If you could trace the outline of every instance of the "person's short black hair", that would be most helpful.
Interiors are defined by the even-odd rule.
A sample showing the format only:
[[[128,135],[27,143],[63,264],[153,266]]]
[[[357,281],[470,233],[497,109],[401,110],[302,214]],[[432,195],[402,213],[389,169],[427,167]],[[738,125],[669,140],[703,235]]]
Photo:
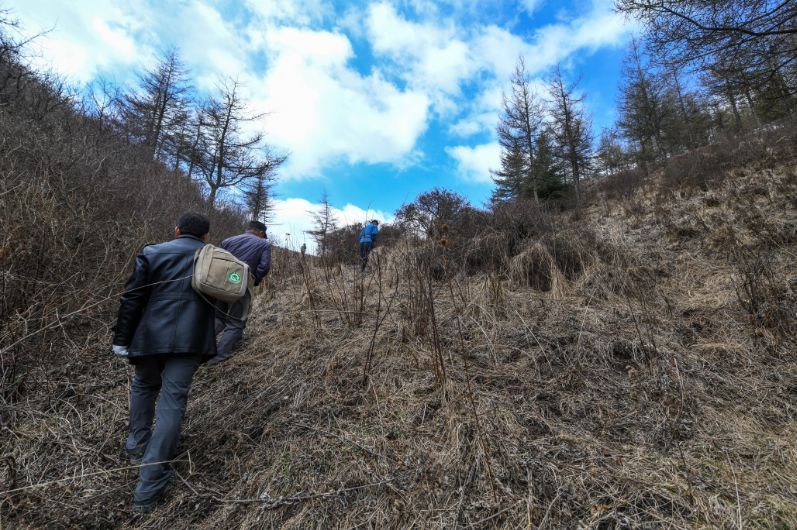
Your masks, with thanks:
[[[182,234],[191,235],[201,237],[210,232],[210,220],[205,216],[195,212],[189,212],[182,215],[179,220],[177,226],[180,230]]]
[[[373,219],[371,222],[371,223],[376,224],[377,224],[378,226],[379,222],[377,219]]]
[[[248,225],[248,229],[261,231],[266,232],[267,228],[265,224],[261,222],[256,220],[251,220]]]

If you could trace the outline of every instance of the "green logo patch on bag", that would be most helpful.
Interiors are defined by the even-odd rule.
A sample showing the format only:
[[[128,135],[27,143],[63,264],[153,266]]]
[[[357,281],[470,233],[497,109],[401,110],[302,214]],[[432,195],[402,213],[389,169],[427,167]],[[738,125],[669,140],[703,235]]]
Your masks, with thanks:
[[[240,284],[241,280],[241,277],[239,273],[235,271],[232,271],[228,276],[228,281],[231,283],[236,284]]]

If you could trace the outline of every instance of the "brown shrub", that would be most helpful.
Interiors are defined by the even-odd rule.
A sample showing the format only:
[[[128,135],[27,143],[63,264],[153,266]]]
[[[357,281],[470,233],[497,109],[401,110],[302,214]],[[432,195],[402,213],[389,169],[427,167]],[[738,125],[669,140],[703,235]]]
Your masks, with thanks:
[[[503,233],[506,240],[508,256],[514,256],[523,251],[528,240],[535,240],[553,231],[554,225],[553,213],[546,204],[538,204],[531,200],[522,199],[508,202],[495,207],[489,220],[490,226],[493,230]]]
[[[564,285],[564,279],[553,258],[543,244],[535,243],[519,254],[511,259],[509,267],[509,274],[512,281],[519,286],[529,287],[544,292],[550,292],[555,296],[561,295]]]
[[[643,172],[639,169],[627,169],[604,177],[598,181],[597,189],[603,193],[607,199],[618,200],[626,200],[630,198],[636,190],[644,184],[645,176]]]
[[[797,330],[797,319],[794,315],[794,309],[797,304],[797,297],[789,285],[780,280],[773,264],[773,253],[766,246],[750,247],[737,242],[731,252],[736,264],[736,274],[733,281],[739,303],[748,313],[756,334],[762,329],[775,333],[778,344],[784,340],[792,340]]]
[[[719,207],[721,203],[720,199],[714,195],[706,195],[703,199],[703,203],[706,207],[710,208],[714,208]]]
[[[509,244],[507,234],[496,231],[490,231],[484,234],[481,234],[472,239],[466,248],[464,259],[466,270],[471,273],[476,272],[499,272],[504,271],[507,265]]]
[[[549,235],[543,238],[542,242],[561,273],[569,280],[573,281],[582,275],[586,268],[595,262],[595,237],[593,233],[586,231],[569,231]]]
[[[0,238],[0,343],[3,349],[16,346],[0,354],[0,370],[3,374],[24,373],[22,366],[48,358],[49,345],[85,339],[105,343],[109,337],[108,315],[117,302],[124,281],[132,265],[132,257],[144,244],[173,238],[176,221],[183,212],[191,210],[206,214],[211,219],[211,237],[214,242],[242,229],[244,218],[236,206],[209,207],[197,183],[151,159],[151,154],[115,134],[106,123],[78,111],[60,89],[19,66],[0,61],[0,78],[15,74],[25,81],[5,85],[0,95],[0,223],[3,229]],[[0,377],[0,383],[18,384]],[[70,348],[76,356],[80,349]]]
[[[797,120],[792,119],[768,125],[766,129],[754,131],[749,134],[725,137],[714,143],[671,158],[664,167],[661,189],[665,190],[676,188],[699,188],[705,191],[716,185],[727,177],[728,171],[748,164],[755,161],[765,160],[769,163],[792,159],[797,155]]]
[[[729,155],[724,150],[728,147],[724,144],[715,146],[714,150],[709,147],[693,151],[673,157],[667,163],[664,168],[662,182],[668,187],[696,186],[705,191],[709,188],[709,185],[715,185],[725,179],[725,174],[718,163],[720,158],[724,158]]]

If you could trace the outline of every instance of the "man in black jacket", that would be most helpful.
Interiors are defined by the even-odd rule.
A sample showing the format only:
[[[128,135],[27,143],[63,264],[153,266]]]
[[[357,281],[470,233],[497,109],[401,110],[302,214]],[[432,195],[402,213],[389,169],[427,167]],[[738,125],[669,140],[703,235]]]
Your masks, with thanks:
[[[148,512],[155,506],[174,479],[168,463],[175,455],[192,379],[198,365],[216,355],[214,327],[214,307],[196,293],[191,287],[194,253],[208,241],[210,224],[206,217],[195,213],[187,213],[181,217],[175,230],[176,239],[165,243],[145,246],[136,259],[135,267],[122,296],[113,341],[113,353],[127,356],[135,371],[130,393],[130,420],[126,449],[132,461],[141,465],[138,483],[134,492],[134,512]],[[156,411],[154,405],[160,393]],[[153,418],[156,426],[153,433]]]

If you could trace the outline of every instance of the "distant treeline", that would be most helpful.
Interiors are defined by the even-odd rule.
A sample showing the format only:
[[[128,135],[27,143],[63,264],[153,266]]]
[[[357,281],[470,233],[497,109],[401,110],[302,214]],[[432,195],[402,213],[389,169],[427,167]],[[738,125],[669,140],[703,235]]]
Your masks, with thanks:
[[[206,191],[209,204],[215,205],[220,193],[234,187],[244,197],[242,203],[255,219],[265,218],[270,208],[269,190],[277,170],[286,159],[285,155],[277,154],[265,141],[262,132],[248,132],[256,128],[246,124],[262,119],[263,115],[248,112],[238,80],[233,78],[219,78],[214,96],[201,98],[191,85],[189,74],[175,49],[162,53],[155,68],[140,74],[136,88],[125,89],[100,80],[90,85],[83,110],[113,129],[130,142],[142,146],[151,158],[202,183]]]
[[[583,200],[582,180],[606,176],[600,187],[611,195],[622,196],[657,168],[666,168],[665,177],[670,181],[700,180],[704,184],[712,171],[718,175],[727,167],[761,156],[761,145],[741,142],[740,138],[751,132],[767,133],[795,115],[797,107],[797,2],[758,0],[687,1],[679,0],[648,1],[616,0],[615,9],[643,23],[642,40],[632,40],[624,62],[617,103],[618,117],[614,126],[603,130],[597,140],[592,136],[591,121],[584,103],[590,95],[579,90],[577,82],[567,80],[558,66],[551,72],[544,93],[536,91],[521,56],[512,76],[496,131],[501,150],[500,168],[493,172],[495,187],[488,210],[495,212],[500,205],[522,200],[578,208]],[[416,215],[453,219],[451,212],[470,207],[462,196],[436,189],[397,211],[396,229],[418,226]],[[335,228],[327,212],[318,216],[314,233],[322,254],[355,244],[358,227]],[[710,146],[714,146],[689,160],[681,158],[684,154]],[[795,134],[791,123],[781,139],[791,139]]]
[[[631,169],[646,175],[676,155],[715,142],[727,135],[761,127],[789,116],[797,105],[797,3],[759,0],[642,2],[634,0],[617,0],[616,9],[643,22],[643,42],[633,40],[625,57],[617,104],[618,118],[614,127],[603,130],[595,147],[591,134],[590,121],[582,102],[590,95],[578,91],[576,83],[567,83],[558,67],[549,78],[547,96],[534,92],[521,57],[512,80],[497,131],[502,151],[501,167],[494,175],[496,186],[492,201],[504,201],[520,197],[532,197],[536,200],[561,197],[567,187],[578,204],[581,179],[591,176],[611,176]]]
[[[663,168],[664,185],[693,184],[705,187],[710,180],[719,180],[727,169],[768,155],[780,159],[793,155],[797,106],[797,3],[759,0],[703,1],[666,0],[659,2],[617,0],[616,9],[642,22],[643,36],[631,42],[623,66],[617,101],[618,120],[595,140],[585,102],[590,95],[579,90],[577,82],[567,80],[558,66],[548,77],[546,91],[537,91],[521,57],[511,78],[496,131],[501,150],[500,167],[492,173],[496,185],[487,210],[474,209],[463,197],[445,190],[431,190],[397,211],[395,225],[384,229],[383,242],[407,233],[437,238],[444,237],[439,227],[492,223],[505,217],[502,211],[518,211],[518,204],[577,209],[584,201],[583,180],[600,178],[600,185],[589,187],[609,197],[623,197],[655,170]],[[312,235],[318,240],[320,254],[351,260],[361,226],[336,227],[325,198]],[[473,237],[480,231],[469,228],[465,231]]]

